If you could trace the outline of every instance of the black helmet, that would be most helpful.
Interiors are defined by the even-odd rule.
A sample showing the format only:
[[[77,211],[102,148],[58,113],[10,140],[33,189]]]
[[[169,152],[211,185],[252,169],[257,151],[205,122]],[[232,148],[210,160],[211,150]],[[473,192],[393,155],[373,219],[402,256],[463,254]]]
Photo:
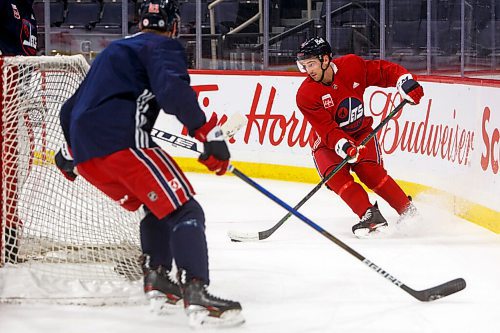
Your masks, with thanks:
[[[141,29],[151,29],[161,31],[173,31],[174,22],[180,22],[179,7],[176,0],[144,0],[140,8],[140,21]]]
[[[310,39],[309,39],[302,43],[296,56],[297,61],[303,60],[314,57],[320,57],[323,55],[327,55],[332,59],[332,50],[330,45],[324,38],[320,37],[315,37]]]

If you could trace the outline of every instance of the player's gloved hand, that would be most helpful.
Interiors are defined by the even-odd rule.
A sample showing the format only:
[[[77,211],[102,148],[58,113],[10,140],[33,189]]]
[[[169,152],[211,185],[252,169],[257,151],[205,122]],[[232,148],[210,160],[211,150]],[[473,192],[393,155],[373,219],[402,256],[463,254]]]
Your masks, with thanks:
[[[411,74],[403,74],[398,80],[396,86],[401,96],[411,104],[415,105],[420,103],[421,98],[425,95],[422,86],[418,82],[414,80]]]
[[[55,155],[55,163],[57,167],[62,173],[67,180],[74,181],[77,176],[74,165],[73,158],[69,149],[67,145],[63,143],[63,145]]]
[[[348,157],[349,158],[348,163],[356,163],[360,161],[364,157],[366,153],[366,146],[356,146],[353,142],[343,138],[337,142],[335,146],[335,150],[338,155],[344,159]]]
[[[204,151],[199,157],[198,161],[206,166],[211,171],[217,172],[216,175],[223,175],[227,170],[229,164],[230,154],[221,129],[217,124],[217,115],[213,114],[209,121],[199,128],[194,131],[194,137],[204,144]]]

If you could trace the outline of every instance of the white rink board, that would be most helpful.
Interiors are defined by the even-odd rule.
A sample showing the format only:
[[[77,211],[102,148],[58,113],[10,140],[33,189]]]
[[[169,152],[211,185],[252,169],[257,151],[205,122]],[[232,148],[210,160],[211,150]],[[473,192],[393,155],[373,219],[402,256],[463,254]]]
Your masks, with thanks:
[[[249,123],[235,135],[235,140],[231,144],[231,152],[233,160],[252,162],[302,166],[314,168],[307,139],[311,131],[311,127],[307,122],[303,128],[304,120],[295,103],[295,93],[304,77],[291,76],[225,75],[209,75],[191,74],[193,88],[199,91],[199,104],[209,117],[214,112],[220,116],[225,115],[229,116],[234,113],[241,113],[249,117]],[[181,127],[177,122],[168,121],[169,117],[161,113],[156,128],[178,133]],[[184,156],[194,156],[189,152],[178,152]],[[297,144],[288,144],[289,140]]]
[[[379,133],[384,152],[386,167],[395,178],[437,188],[498,211],[500,206],[500,193],[498,164],[500,159],[499,129],[500,125],[500,88],[459,83],[445,83],[427,82],[422,78],[425,94],[419,106],[408,106]],[[307,140],[312,129],[304,120],[295,103],[296,92],[304,77],[295,75],[285,76],[259,75],[223,75],[218,74],[191,74],[192,85],[197,90],[201,107],[209,116],[214,112],[221,116],[238,112],[247,115],[249,122],[236,136],[231,145],[232,159],[239,161],[298,166],[314,168]],[[365,114],[373,116],[376,124],[400,102],[400,97],[394,88],[381,89],[372,87],[365,94]],[[181,127],[177,121],[169,121],[169,116],[161,116],[155,127],[178,134]],[[172,155],[179,156],[193,156],[192,152],[177,150]]]

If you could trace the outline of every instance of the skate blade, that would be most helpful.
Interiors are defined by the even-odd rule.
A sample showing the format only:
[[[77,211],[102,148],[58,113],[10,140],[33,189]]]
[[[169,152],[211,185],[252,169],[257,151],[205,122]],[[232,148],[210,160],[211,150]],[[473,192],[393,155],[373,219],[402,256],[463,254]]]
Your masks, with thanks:
[[[371,229],[365,228],[358,229],[354,231],[354,235],[358,238],[363,239],[375,237],[377,237],[377,235],[387,234],[388,230],[389,230],[388,225],[382,225],[371,231],[369,230]]]
[[[194,329],[209,328],[218,328],[235,327],[244,324],[245,320],[241,313],[241,310],[228,310],[222,313],[220,317],[214,317],[209,315],[209,311],[204,308],[199,306],[195,306],[191,305],[186,308],[186,313],[188,317],[189,326]]]
[[[170,299],[164,294],[158,291],[151,291],[147,293],[146,292],[146,296],[149,301],[150,312],[160,316],[167,315],[171,315],[180,310],[183,306],[182,298],[177,301]]]

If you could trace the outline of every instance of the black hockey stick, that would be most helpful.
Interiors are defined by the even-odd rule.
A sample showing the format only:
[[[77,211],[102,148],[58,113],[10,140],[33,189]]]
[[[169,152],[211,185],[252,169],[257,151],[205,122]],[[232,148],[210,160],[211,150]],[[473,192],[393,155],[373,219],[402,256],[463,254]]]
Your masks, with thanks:
[[[151,136],[167,142],[174,146],[188,149],[197,152],[201,152],[198,148],[199,143],[180,136],[175,135],[158,129],[154,128],[151,132]]]
[[[418,300],[423,302],[432,301],[452,294],[462,290],[466,287],[466,281],[462,278],[458,278],[434,287],[422,290],[415,290],[409,287],[392,275],[379,266],[372,262],[340,240],[306,217],[261,186],[233,166],[228,167],[232,173],[257,190],[265,195],[276,203],[284,208],[311,227],[317,231],[322,235],[343,249],[395,285],[399,287]]]
[[[263,240],[268,238],[292,216],[292,212],[288,212],[280,221],[270,228],[266,230],[258,232],[248,232],[228,231],[228,235],[232,241],[238,242]],[[326,183],[344,166],[348,163],[348,158],[345,158],[342,162],[329,173],[292,209],[297,210],[304,204]],[[388,121],[404,107],[407,101],[403,100],[399,105],[395,107],[367,137],[362,141],[360,145],[365,145],[369,140],[373,138],[382,127],[386,125]]]

